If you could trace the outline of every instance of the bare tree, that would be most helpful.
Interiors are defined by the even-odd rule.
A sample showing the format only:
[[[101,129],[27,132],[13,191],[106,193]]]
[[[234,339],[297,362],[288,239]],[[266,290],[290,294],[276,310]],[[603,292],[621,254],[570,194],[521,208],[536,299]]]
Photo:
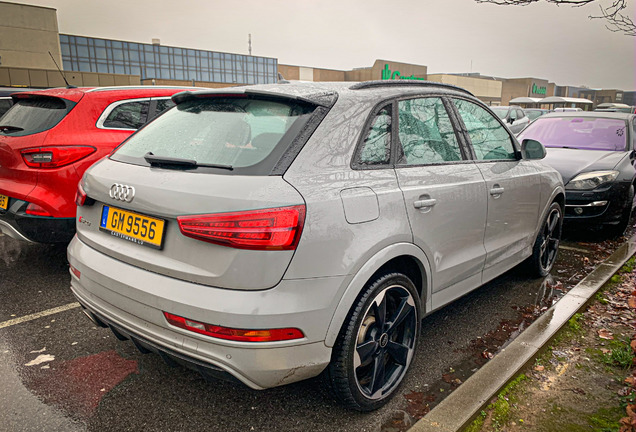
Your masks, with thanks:
[[[636,25],[631,17],[625,13],[629,0],[613,0],[612,4],[608,6],[599,5],[600,11],[600,15],[592,15],[588,17],[591,19],[602,19],[606,21],[606,28],[613,32],[622,33],[628,36],[636,36]],[[490,3],[500,5],[509,5],[524,6],[541,1],[552,3],[558,5],[570,5],[574,7],[580,7],[591,3],[598,2],[598,0],[474,0],[478,3]]]

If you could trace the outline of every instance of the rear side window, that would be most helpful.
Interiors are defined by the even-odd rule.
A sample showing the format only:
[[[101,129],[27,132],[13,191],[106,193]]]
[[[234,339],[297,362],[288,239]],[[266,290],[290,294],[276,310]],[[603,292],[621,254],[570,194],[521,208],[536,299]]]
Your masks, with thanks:
[[[441,99],[434,97],[398,101],[398,133],[402,154],[398,161],[399,165],[418,165],[442,163],[452,161],[460,161],[462,157],[452,124]]]
[[[390,160],[391,138],[391,112],[390,105],[382,109],[375,115],[368,133],[356,158],[356,164],[362,166],[371,166],[384,165],[388,164]]]
[[[138,129],[147,121],[148,117],[149,101],[134,101],[121,103],[114,107],[103,122],[102,126],[106,128],[127,129]]]
[[[12,105],[12,101],[11,98],[0,98],[0,117],[2,117],[8,110]]]
[[[56,125],[65,117],[75,104],[74,103],[60,98],[39,96],[19,99],[5,114],[0,120],[0,134],[10,136],[22,136],[29,135],[45,131],[50,129]]]
[[[175,106],[175,104],[172,100],[168,98],[169,99],[160,99],[156,101],[155,115],[159,115],[160,114],[164,111],[174,106]]]
[[[232,98],[204,98],[185,101],[150,123],[122,145],[111,158],[115,160],[143,165],[148,165],[144,158],[145,153],[151,152],[156,156],[194,160],[199,164],[228,165],[234,168],[244,168],[259,164],[278,149],[279,143],[284,140],[288,146],[300,127],[297,123],[304,123],[313,111],[313,106],[293,102],[234,97]]]
[[[474,103],[459,99],[455,99],[454,102],[464,123],[476,156],[477,160],[515,160],[516,156],[512,140],[506,129],[490,113],[480,106]]]

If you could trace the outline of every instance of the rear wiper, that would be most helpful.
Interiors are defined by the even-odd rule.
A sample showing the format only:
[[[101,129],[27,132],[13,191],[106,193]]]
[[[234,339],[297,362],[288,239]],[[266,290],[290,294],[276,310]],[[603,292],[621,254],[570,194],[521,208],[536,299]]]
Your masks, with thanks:
[[[191,168],[205,167],[208,168],[216,168],[229,170],[233,170],[232,165],[213,164],[199,163],[195,160],[178,158],[163,156],[156,156],[151,152],[149,152],[144,155],[144,159],[152,166],[173,167],[182,167],[186,169]]]
[[[0,125],[0,131],[7,132],[13,132],[22,131],[25,129],[17,126],[5,125]]]

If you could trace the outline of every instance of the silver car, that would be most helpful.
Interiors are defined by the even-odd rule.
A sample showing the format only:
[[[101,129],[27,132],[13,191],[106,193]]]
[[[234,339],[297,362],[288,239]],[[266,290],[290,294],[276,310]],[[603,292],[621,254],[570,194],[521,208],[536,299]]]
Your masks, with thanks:
[[[517,134],[529,124],[531,120],[526,114],[522,108],[517,106],[494,106],[496,107],[491,107],[493,111],[506,125],[514,134]]]
[[[119,338],[130,339],[141,351],[158,353],[168,362],[186,365],[209,377],[232,377],[254,389],[274,387],[315,376],[323,372],[344,405],[362,411],[378,408],[394,395],[412,363],[423,317],[524,261],[535,276],[547,276],[556,258],[563,216],[564,192],[560,174],[539,162],[546,150],[537,141],[518,142],[495,114],[465,90],[443,84],[422,82],[367,82],[363,83],[286,83],[181,93],[172,97],[177,105],[133,135],[112,154],[89,169],[78,187],[77,233],[68,248],[72,290],[92,321],[111,328]]]

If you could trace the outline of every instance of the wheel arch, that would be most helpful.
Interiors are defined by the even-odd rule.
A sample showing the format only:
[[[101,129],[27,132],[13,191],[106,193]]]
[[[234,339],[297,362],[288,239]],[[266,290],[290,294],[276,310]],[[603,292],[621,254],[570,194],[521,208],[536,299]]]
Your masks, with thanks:
[[[416,246],[410,243],[398,243],[383,249],[371,257],[355,274],[347,286],[336,308],[326,333],[325,344],[330,347],[334,345],[337,337],[352,307],[364,288],[371,281],[382,274],[393,272],[399,272],[404,274],[412,280],[418,292],[424,314],[431,309],[430,298],[431,277],[430,264],[424,252]]]
[[[543,223],[546,217],[550,207],[553,202],[559,203],[563,215],[565,215],[565,192],[564,188],[559,186],[553,190],[551,195],[549,199],[545,201],[544,207],[542,210],[536,226],[535,231],[534,237],[536,237],[541,229]]]

